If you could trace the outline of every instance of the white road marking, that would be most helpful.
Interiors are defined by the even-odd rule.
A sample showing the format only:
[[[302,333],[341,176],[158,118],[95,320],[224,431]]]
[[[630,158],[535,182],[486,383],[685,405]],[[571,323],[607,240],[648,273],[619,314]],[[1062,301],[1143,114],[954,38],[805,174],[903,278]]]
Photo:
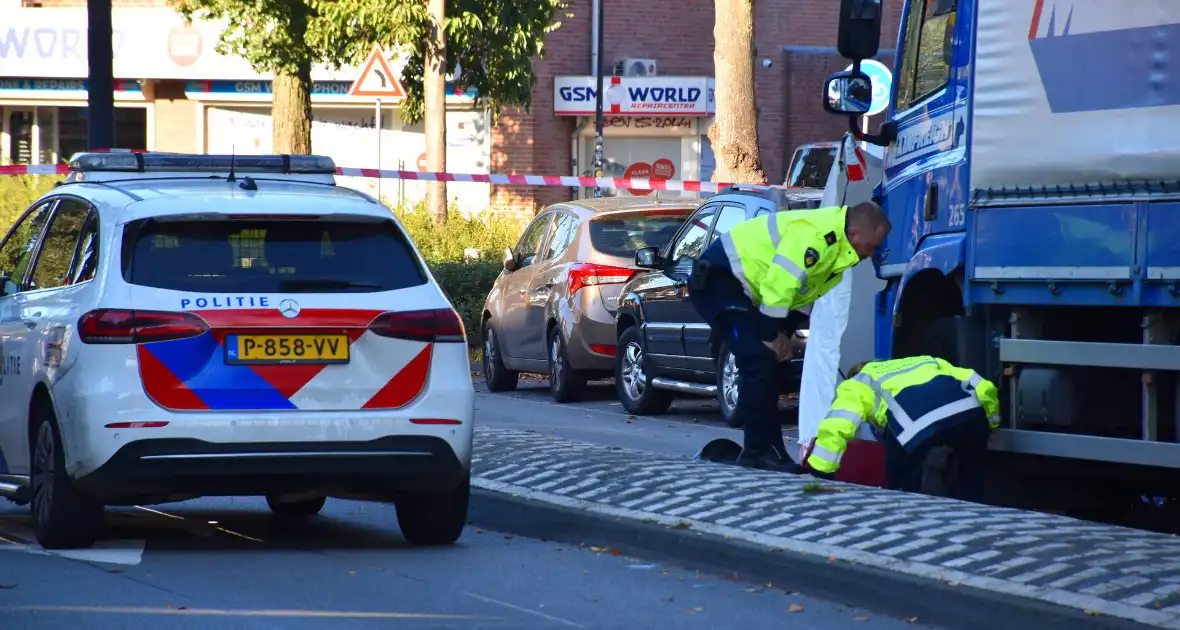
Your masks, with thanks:
[[[470,592],[464,591],[464,594],[475,599],[491,604],[496,605],[519,612],[528,614],[564,625],[576,628],[584,628],[586,627],[571,621],[550,615],[531,609],[519,606],[493,598]]]

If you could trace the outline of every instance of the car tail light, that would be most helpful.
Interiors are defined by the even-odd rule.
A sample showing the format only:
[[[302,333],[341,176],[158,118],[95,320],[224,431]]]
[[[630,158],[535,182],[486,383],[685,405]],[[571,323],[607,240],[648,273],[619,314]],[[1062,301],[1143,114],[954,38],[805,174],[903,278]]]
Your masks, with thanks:
[[[384,337],[427,342],[466,342],[465,328],[459,315],[452,309],[428,310],[400,312],[387,312],[378,316],[367,326],[371,332]]]
[[[209,328],[208,324],[200,317],[190,313],[109,309],[100,309],[86,313],[79,318],[78,331],[82,342],[90,344],[136,344],[196,337],[206,332]]]
[[[568,278],[569,291],[571,295],[575,293],[583,287],[625,283],[635,274],[634,270],[610,266],[582,263],[572,265],[569,271]]]

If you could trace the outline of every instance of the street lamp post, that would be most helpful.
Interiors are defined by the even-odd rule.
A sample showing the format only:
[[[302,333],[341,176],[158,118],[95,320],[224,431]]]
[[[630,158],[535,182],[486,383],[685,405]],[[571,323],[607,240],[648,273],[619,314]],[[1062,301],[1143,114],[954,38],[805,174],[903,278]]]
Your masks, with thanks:
[[[88,108],[87,113],[88,145],[90,149],[113,148],[114,142],[114,105],[112,0],[90,0],[87,4],[88,26],[87,42],[88,58]]]
[[[604,35],[605,27],[603,7],[607,0],[598,0],[597,5],[597,21],[598,27],[596,35],[598,55],[596,73],[595,124],[596,134],[594,160],[595,177],[604,177],[604,117],[603,113],[604,79]],[[594,190],[594,197],[603,197],[603,189],[596,186]]]

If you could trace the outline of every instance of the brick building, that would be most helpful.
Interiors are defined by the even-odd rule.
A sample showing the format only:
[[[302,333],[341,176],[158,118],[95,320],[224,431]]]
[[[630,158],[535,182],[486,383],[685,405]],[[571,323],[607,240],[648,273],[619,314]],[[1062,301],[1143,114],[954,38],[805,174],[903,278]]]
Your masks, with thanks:
[[[114,0],[117,50],[122,23],[137,29],[116,52],[118,144],[159,150],[269,152],[269,78],[254,72],[241,60],[222,57],[212,51],[220,28],[210,23],[184,28],[161,0]],[[607,90],[612,99],[647,88],[669,86],[697,100],[682,111],[645,111],[626,95],[609,116],[605,147],[609,175],[646,174],[641,165],[678,179],[708,179],[712,172],[712,150],[705,135],[712,118],[714,0],[604,0],[604,58],[609,72],[619,65],[619,91]],[[529,111],[507,110],[495,124],[462,94],[448,92],[448,171],[555,175],[591,173],[594,138],[593,102],[584,88],[592,88],[593,0],[567,0],[569,14],[547,40],[547,56],[536,64],[538,79]],[[0,25],[0,160],[39,162],[58,161],[84,143],[85,0],[0,0],[6,23]],[[822,112],[820,93],[823,77],[848,65],[834,50],[839,1],[831,0],[759,0],[755,3],[756,81],[762,161],[771,182],[782,181],[792,151],[798,144],[836,139],[847,129],[845,120]],[[344,166],[370,166],[378,162],[373,149],[357,149],[381,143],[380,166],[413,170],[425,145],[420,126],[402,125],[391,104],[381,120],[380,141],[371,139],[376,123],[372,102],[359,102],[342,94],[357,69],[315,71],[313,150],[332,155]],[[544,205],[589,192],[567,189],[451,184],[451,197],[466,205],[512,209],[527,215]],[[881,47],[892,49],[902,1],[887,2]],[[384,196],[403,195],[412,183],[384,182]],[[639,68],[659,79],[636,77]],[[890,51],[883,50],[882,62],[891,63]]]

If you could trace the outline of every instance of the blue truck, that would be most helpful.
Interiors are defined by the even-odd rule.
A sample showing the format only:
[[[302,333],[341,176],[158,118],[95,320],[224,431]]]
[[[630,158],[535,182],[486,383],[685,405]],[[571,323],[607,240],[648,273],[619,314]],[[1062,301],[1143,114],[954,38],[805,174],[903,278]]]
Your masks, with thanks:
[[[1066,510],[1180,495],[1180,129],[1180,3],[1175,0],[905,0],[898,36],[887,120],[871,133],[861,133],[860,116],[869,110],[873,85],[859,65],[879,54],[882,0],[841,0],[838,49],[854,66],[827,79],[822,96],[826,111],[850,118],[850,132],[860,140],[885,148],[884,178],[873,195],[890,216],[894,229],[874,258],[878,277],[888,282],[875,298],[875,355],[880,358],[932,353],[973,368],[1002,386],[1004,419],[992,442],[997,489],[1009,503],[1055,504]]]

